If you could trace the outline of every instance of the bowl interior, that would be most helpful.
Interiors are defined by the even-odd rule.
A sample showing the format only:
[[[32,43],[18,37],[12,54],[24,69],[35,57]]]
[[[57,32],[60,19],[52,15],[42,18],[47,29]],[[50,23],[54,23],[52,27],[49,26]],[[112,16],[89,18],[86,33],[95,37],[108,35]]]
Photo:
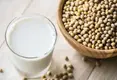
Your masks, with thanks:
[[[116,52],[117,54],[117,49],[103,50],[99,50],[87,47],[79,43],[70,36],[64,27],[64,25],[62,21],[62,11],[64,4],[67,0],[60,0],[60,1],[57,14],[57,22],[60,29],[60,30],[65,38],[70,44],[70,45],[76,49],[77,51],[86,56],[94,58],[105,58],[112,57],[117,55]]]

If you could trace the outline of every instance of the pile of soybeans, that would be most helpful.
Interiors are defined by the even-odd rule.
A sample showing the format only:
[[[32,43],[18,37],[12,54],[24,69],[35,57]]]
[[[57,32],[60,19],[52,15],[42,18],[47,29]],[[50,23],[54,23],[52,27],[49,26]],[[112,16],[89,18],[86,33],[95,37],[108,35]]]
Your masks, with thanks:
[[[63,7],[62,14],[62,21],[66,30],[67,30],[68,34],[77,41],[77,42],[82,44],[86,46],[94,49],[105,50],[113,49],[117,48],[117,0],[67,0],[64,5]]]

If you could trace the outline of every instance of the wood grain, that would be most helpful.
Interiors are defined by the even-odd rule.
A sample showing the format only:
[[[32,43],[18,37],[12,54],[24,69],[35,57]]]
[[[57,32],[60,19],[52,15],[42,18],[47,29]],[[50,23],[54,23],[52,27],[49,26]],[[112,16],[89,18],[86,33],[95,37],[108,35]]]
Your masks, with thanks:
[[[106,60],[102,60],[102,66],[100,67],[95,67],[95,64],[91,62],[89,62],[87,63],[81,60],[82,56],[68,44],[64,38],[59,30],[58,25],[57,27],[56,17],[57,7],[59,3],[60,0],[49,0],[51,1],[43,0],[34,0],[30,3],[29,8],[28,6],[26,10],[25,7],[29,4],[28,0],[1,0],[0,7],[1,16],[0,23],[1,21],[0,28],[0,44],[4,38],[4,31],[6,27],[7,23],[9,23],[9,22],[14,16],[19,15],[23,12],[24,12],[24,14],[40,13],[41,14],[48,17],[54,24],[56,27],[58,34],[58,38],[56,46],[54,51],[53,58],[52,67],[51,65],[50,71],[51,69],[54,73],[55,74],[60,72],[63,71],[62,64],[63,66],[64,62],[65,62],[64,57],[67,56],[69,57],[71,62],[74,66],[75,67],[74,76],[75,77],[74,80],[117,80],[116,74],[117,74],[116,68],[117,66],[117,61],[116,57],[111,59]],[[0,50],[0,69],[1,67],[4,71],[4,73],[2,74],[0,74],[0,80],[22,80],[22,78],[23,76],[18,74],[18,73],[12,64],[9,59],[9,54],[11,54],[11,52],[6,45],[6,43],[4,43]],[[108,54],[108,56],[111,56],[113,54]],[[40,80],[38,79],[30,79],[33,80]],[[10,2],[10,1],[14,1],[15,2]],[[96,54],[95,56],[98,56],[99,54],[98,55]],[[21,4],[21,8],[20,6]],[[13,7],[13,11],[12,9]],[[25,9],[25,13],[24,11]],[[3,18],[3,22],[2,20]],[[90,75],[91,73],[91,77]]]
[[[88,80],[117,80],[117,74],[116,76],[117,72],[117,57],[113,58],[104,60],[101,61],[102,65],[101,67],[96,67],[93,71],[91,75]]]

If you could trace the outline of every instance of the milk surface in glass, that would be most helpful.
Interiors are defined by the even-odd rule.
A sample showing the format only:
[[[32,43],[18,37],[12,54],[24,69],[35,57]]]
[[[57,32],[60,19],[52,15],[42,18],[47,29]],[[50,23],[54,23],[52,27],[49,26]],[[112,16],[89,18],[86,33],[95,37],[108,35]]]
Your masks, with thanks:
[[[11,53],[11,59],[13,63],[17,69],[28,77],[30,78],[35,77],[33,78],[38,77],[42,75],[47,71],[49,66],[51,62],[52,55],[54,46],[56,41],[56,31],[54,27],[50,21],[46,18],[42,16],[35,16],[31,17],[22,17],[18,18],[9,25],[6,32],[6,41],[8,46],[13,53],[12,55]]]

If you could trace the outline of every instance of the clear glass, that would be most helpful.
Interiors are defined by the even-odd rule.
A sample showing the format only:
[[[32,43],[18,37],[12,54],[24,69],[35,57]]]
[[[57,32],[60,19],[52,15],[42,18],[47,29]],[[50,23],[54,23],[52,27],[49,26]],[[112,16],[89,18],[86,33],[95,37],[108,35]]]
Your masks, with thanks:
[[[47,17],[43,16],[38,14],[39,15],[29,15],[17,17],[10,22],[6,30],[5,39],[8,47],[12,52],[12,54],[10,54],[10,58],[16,69],[22,74],[28,78],[37,78],[41,76],[47,72],[49,68],[50,64],[51,66],[51,61],[53,52],[55,45],[57,37],[57,32],[54,25],[53,24]],[[35,17],[41,19],[41,21],[43,21],[50,25],[52,29],[55,34],[55,38],[53,47],[47,52],[43,55],[45,56],[39,57],[28,57],[20,55],[13,50],[8,40],[10,39],[8,38],[11,31],[11,27],[12,29],[11,25],[17,21],[22,18],[28,18],[26,17],[31,18]]]

